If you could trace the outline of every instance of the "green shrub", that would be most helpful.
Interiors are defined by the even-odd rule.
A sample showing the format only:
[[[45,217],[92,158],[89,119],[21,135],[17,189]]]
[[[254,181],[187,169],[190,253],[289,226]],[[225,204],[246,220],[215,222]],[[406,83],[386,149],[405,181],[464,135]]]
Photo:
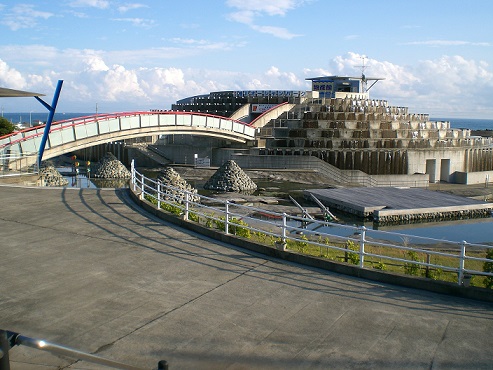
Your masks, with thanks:
[[[253,235],[257,240],[259,242],[263,244],[266,244],[267,240],[267,234],[264,233],[259,231],[255,231],[254,230]]]
[[[355,265],[358,265],[360,260],[359,258],[359,254],[358,253],[350,252],[345,252],[345,261]],[[351,240],[347,240],[345,244],[345,246],[346,250],[357,251],[359,251],[359,247]]]
[[[176,215],[180,215],[183,213],[182,209],[178,206],[171,204],[165,203],[161,203],[161,208],[168,212],[169,212]]]
[[[374,270],[375,269],[381,270],[383,271],[387,269],[387,266],[382,262],[380,261],[373,265]]]
[[[305,235],[301,235],[299,239],[296,240],[296,246],[299,252],[301,253],[305,253],[308,246],[308,239]]]
[[[418,276],[419,274],[420,269],[420,265],[410,262],[406,262],[408,263],[404,263],[404,272],[409,275],[411,275]],[[407,251],[406,254],[409,260],[414,261],[419,261],[417,252],[413,251]]]
[[[209,214],[206,218],[205,222],[205,226],[209,228],[212,228],[213,224],[213,217],[212,219],[213,215],[211,214]]]
[[[484,262],[483,267],[484,272],[493,273],[493,248],[489,248],[487,254],[486,253],[486,258],[490,259],[491,261]],[[486,276],[484,279],[484,284],[486,288],[493,288],[493,276]]]
[[[222,216],[218,218],[220,219],[214,219],[213,221],[214,226],[215,224],[215,228],[221,231],[225,231],[225,218],[226,217]]]
[[[251,232],[249,228],[248,228],[244,226],[248,226],[248,224],[241,220],[236,218],[232,218],[230,221],[229,228],[229,232],[235,235],[246,238],[251,238]]]
[[[199,223],[200,220],[199,215],[193,212],[189,212],[188,215],[188,219],[191,221]]]

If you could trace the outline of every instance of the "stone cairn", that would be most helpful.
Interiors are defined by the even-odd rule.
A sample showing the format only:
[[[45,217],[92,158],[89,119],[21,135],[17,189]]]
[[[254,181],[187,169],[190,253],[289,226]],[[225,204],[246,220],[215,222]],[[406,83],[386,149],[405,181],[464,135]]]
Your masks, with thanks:
[[[131,173],[112,153],[108,152],[101,160],[93,176],[97,178],[114,179],[131,179]]]
[[[256,190],[257,186],[249,177],[233,160],[229,160],[221,166],[205,184],[203,189],[231,192],[250,192]]]
[[[64,186],[68,185],[68,180],[63,177],[60,173],[52,164],[46,164],[40,169],[39,174],[43,181],[45,186],[53,187]]]
[[[165,195],[164,200],[170,200],[182,204],[184,203],[186,195],[182,190],[186,191],[190,193],[197,194],[197,189],[195,189],[182,178],[172,167],[167,167],[161,171],[156,180],[165,186],[161,186],[161,190]],[[200,200],[199,196],[189,194],[189,201],[193,202],[198,203]],[[168,186],[174,188],[174,189],[167,188]]]

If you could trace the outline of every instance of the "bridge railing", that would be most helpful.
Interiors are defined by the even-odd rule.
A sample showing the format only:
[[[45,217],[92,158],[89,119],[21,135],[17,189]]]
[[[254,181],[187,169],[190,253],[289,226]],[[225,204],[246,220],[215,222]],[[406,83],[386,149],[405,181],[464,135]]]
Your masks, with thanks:
[[[416,275],[423,269],[427,278],[433,274],[435,279],[440,272],[448,272],[457,275],[457,284],[468,286],[473,275],[493,278],[493,272],[479,269],[478,265],[489,263],[493,264],[493,260],[488,258],[488,253],[493,247],[488,245],[469,243],[465,241],[457,242],[370,229],[319,220],[300,217],[208,197],[180,189],[167,186],[138,172],[132,163],[131,187],[140,197],[154,204],[157,209],[163,209],[181,216],[186,220],[200,223],[208,227],[215,228],[227,234],[256,238],[274,246],[288,246],[298,252],[303,253],[309,252],[323,258],[342,258],[344,262],[352,263],[361,268],[385,269],[384,264],[400,266],[405,274]],[[333,256],[338,253],[338,257]]]
[[[37,153],[26,153],[22,154],[13,152],[11,152],[4,154],[0,154],[0,177],[11,176],[16,176],[28,174],[35,174],[39,172],[36,159],[37,159]]]
[[[90,138],[121,131],[158,127],[168,128],[172,126],[201,127],[215,129],[229,133],[239,134],[253,139],[255,135],[255,128],[240,121],[233,120],[223,117],[200,113],[168,111],[164,112],[124,112],[108,114],[101,114],[59,121],[52,125],[46,145],[46,150],[82,139]],[[39,150],[44,130],[44,125],[20,131],[10,135],[0,137],[0,154],[5,153],[10,150],[20,153],[31,152],[38,152]]]

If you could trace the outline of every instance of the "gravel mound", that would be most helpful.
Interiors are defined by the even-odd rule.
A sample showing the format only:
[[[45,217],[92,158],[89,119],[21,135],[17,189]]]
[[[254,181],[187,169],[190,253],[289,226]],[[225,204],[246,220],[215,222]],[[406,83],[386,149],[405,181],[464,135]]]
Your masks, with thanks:
[[[40,169],[39,173],[40,177],[42,177],[44,182],[44,186],[54,187],[65,186],[69,184],[68,180],[63,177],[60,173],[54,166],[50,164],[46,164]]]
[[[113,179],[131,179],[131,173],[113,154],[108,152],[101,160],[95,172],[94,173],[94,177],[98,178]]]
[[[167,167],[163,169],[157,177],[157,180],[166,186],[173,187],[174,189],[170,189],[165,187],[161,188],[161,191],[166,195],[164,199],[167,200],[172,200],[179,203],[184,203],[186,195],[185,193],[176,189],[184,190],[190,193],[197,194],[197,189],[195,189],[182,178],[172,167]],[[189,194],[189,200],[193,202],[199,202],[200,198],[197,196],[192,195],[191,197]]]
[[[220,167],[204,185],[204,189],[231,192],[245,192],[257,190],[257,186],[250,178],[233,160],[229,160]]]

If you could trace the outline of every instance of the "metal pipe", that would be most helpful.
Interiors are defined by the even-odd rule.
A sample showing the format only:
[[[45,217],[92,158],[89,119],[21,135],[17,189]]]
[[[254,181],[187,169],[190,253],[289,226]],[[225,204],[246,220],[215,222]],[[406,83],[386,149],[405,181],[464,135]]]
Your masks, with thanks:
[[[0,370],[10,370],[9,352],[10,348],[10,343],[9,343],[7,331],[3,330],[0,329]]]
[[[143,368],[136,367],[110,360],[94,355],[86,353],[70,348],[54,344],[41,340],[28,337],[18,334],[15,339],[15,344],[21,345],[49,352],[58,354],[72,358],[86,361],[114,368],[126,370],[143,370]]]

